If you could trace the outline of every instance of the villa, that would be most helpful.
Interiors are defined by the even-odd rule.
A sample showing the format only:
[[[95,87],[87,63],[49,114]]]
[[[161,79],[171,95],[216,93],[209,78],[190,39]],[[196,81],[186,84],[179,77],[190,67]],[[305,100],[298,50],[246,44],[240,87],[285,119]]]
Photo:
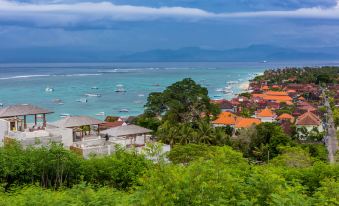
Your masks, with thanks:
[[[7,141],[15,140],[21,143],[25,147],[31,145],[47,145],[51,142],[62,142],[62,136],[59,132],[55,130],[51,130],[47,129],[46,124],[46,115],[52,113],[51,111],[35,106],[27,104],[23,104],[21,105],[13,105],[5,107],[0,110],[0,142],[4,143]],[[28,119],[33,120],[33,123],[28,123]]]

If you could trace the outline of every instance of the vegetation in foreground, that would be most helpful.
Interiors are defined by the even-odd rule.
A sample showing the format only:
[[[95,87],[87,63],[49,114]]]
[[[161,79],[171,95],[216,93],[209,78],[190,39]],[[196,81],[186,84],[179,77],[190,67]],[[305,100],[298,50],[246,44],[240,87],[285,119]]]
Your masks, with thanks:
[[[57,145],[53,145],[49,148],[32,148],[25,150],[14,144],[0,149],[0,181],[1,185],[0,198],[0,205],[116,205],[339,205],[339,166],[328,164],[311,157],[309,152],[299,147],[280,147],[281,154],[271,160],[268,164],[262,165],[252,164],[240,153],[227,146],[210,146],[203,144],[177,145],[168,155],[172,163],[167,163],[163,160],[153,164],[142,155],[138,155],[132,151],[119,150],[116,154],[108,157],[93,157],[88,160],[83,160],[79,157]]]

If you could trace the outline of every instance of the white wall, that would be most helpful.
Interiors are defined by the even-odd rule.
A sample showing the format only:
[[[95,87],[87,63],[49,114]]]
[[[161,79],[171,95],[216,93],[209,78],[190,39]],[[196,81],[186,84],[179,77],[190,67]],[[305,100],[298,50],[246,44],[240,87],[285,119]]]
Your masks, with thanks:
[[[1,119],[0,120],[0,143],[3,142],[5,135],[8,133],[9,123],[8,121]]]
[[[73,130],[69,128],[51,128],[49,127],[45,129],[53,135],[61,135],[62,137],[62,142],[65,147],[70,147],[73,143]]]

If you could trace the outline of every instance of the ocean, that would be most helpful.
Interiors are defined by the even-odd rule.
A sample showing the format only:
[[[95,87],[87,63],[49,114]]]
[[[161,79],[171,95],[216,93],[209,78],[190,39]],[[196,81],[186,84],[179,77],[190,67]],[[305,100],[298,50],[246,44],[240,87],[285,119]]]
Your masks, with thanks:
[[[23,64],[0,64],[0,101],[4,106],[12,104],[32,104],[55,111],[54,113],[48,116],[48,121],[54,121],[60,119],[60,114],[81,115],[86,115],[102,119],[104,118],[103,113],[106,115],[125,116],[137,115],[142,113],[149,93],[163,91],[166,87],[175,82],[187,77],[191,78],[203,86],[207,87],[209,91],[209,96],[213,99],[218,99],[222,98],[231,99],[234,95],[243,91],[242,85],[244,86],[256,74],[262,73],[265,69],[298,66],[306,66],[339,65],[339,63],[333,62],[274,62],[276,63],[240,62],[205,62],[183,63],[173,62],[171,63],[87,63]],[[215,90],[219,88],[224,88],[230,80],[233,93],[224,94]],[[120,91],[124,90],[127,92],[114,92],[119,84]],[[54,91],[45,91],[49,88]],[[101,96],[93,96],[98,93]]]

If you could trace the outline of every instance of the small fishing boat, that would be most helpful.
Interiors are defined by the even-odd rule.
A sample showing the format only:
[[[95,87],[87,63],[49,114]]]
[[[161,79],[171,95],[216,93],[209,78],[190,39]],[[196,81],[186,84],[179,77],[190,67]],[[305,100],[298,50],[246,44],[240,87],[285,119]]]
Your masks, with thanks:
[[[66,113],[62,113],[59,115],[62,119],[63,118],[71,116],[70,114]]]
[[[91,89],[96,90],[100,89],[99,88],[95,86],[94,86],[92,87],[91,88]]]
[[[100,112],[95,115],[97,116],[105,116],[105,112]]]
[[[101,95],[102,94],[92,93],[89,93],[85,94],[85,96],[92,97],[100,97]]]
[[[120,109],[119,112],[122,113],[128,113],[130,111],[127,109]]]
[[[154,86],[159,87],[161,85],[158,83],[151,85]]]
[[[124,89],[124,85],[120,84],[116,85],[115,93],[116,92],[121,93],[126,92],[125,87]]]
[[[240,82],[236,81],[228,81],[227,84],[238,84]]]
[[[216,92],[223,92],[225,90],[222,88],[218,88],[217,87]]]
[[[48,87],[46,87],[45,90],[45,92],[53,92],[54,90],[54,88]]]
[[[0,103],[0,107],[3,107],[4,106],[3,103]]]
[[[89,101],[85,98],[81,98],[81,99],[76,100],[77,102],[86,103]]]
[[[138,97],[144,97],[146,95],[142,94],[138,94]]]
[[[212,97],[217,98],[221,98],[223,96],[219,95],[215,95]]]
[[[56,104],[63,104],[63,101],[60,99],[53,99],[52,102]]]

